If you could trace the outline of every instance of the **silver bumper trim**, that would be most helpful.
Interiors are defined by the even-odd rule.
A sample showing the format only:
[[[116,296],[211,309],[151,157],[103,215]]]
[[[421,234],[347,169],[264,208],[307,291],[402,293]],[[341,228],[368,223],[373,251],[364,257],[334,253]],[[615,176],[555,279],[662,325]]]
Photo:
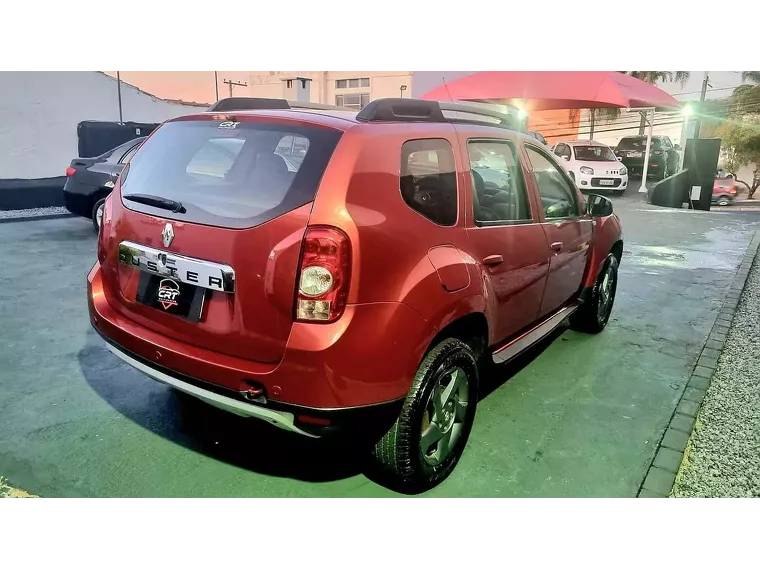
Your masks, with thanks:
[[[115,346],[107,343],[108,349],[126,363],[157,381],[171,386],[187,394],[195,397],[213,406],[243,417],[250,417],[263,420],[285,430],[312,438],[319,438],[318,436],[302,430],[294,424],[294,415],[286,412],[273,410],[239,401],[201,388],[170,376],[158,370],[152,368],[136,360]]]

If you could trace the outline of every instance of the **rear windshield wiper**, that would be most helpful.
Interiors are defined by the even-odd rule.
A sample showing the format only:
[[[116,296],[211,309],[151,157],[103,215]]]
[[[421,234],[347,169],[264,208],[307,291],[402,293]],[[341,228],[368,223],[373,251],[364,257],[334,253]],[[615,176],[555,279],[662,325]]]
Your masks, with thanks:
[[[129,194],[123,195],[123,199],[132,201],[155,207],[172,211],[174,213],[183,213],[187,212],[181,202],[158,196],[146,194]]]

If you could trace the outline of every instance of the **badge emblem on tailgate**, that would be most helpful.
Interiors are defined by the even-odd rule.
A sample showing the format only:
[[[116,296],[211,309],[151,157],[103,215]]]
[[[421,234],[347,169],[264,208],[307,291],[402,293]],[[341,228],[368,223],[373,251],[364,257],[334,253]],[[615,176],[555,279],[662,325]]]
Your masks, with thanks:
[[[174,239],[174,234],[173,227],[171,223],[167,223],[164,228],[162,232],[163,243],[165,247],[169,247]]]
[[[119,262],[138,270],[152,274],[167,277],[186,284],[211,290],[228,293],[234,292],[235,286],[235,274],[233,269],[228,265],[193,258],[153,248],[128,241],[122,241],[119,246]]]

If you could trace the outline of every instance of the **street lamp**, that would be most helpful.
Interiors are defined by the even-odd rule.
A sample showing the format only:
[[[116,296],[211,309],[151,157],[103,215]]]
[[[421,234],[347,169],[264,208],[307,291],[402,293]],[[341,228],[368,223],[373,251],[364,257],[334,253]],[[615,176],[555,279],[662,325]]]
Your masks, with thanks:
[[[400,97],[403,98],[403,94],[406,89],[407,89],[407,85],[401,85],[400,88]]]

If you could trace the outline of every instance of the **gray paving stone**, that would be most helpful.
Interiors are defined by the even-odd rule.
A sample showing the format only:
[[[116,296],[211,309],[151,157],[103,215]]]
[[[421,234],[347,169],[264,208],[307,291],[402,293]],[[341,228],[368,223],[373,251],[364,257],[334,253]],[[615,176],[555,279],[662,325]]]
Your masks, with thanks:
[[[643,487],[638,496],[640,498],[667,498],[667,496],[664,496],[658,493],[652,491],[645,488],[644,489]]]
[[[727,337],[726,333],[717,332],[713,330],[709,335],[708,339],[724,342],[727,338]]]
[[[704,390],[708,388],[710,382],[710,378],[703,377],[695,375],[692,375],[687,385],[688,388],[694,388]]]
[[[706,344],[705,342],[705,347],[706,347],[718,350],[722,350],[724,345],[724,341],[711,340],[707,340]]]
[[[702,366],[713,369],[717,368],[717,358],[706,356],[700,356],[698,362],[698,366]]]
[[[729,328],[725,326],[718,325],[714,325],[712,330],[715,332],[723,334],[727,334],[729,330]]]
[[[713,373],[713,369],[712,369],[697,365],[692,374],[694,376],[702,377],[708,379],[712,377]]]
[[[669,428],[679,431],[683,432],[690,435],[693,429],[695,419],[692,417],[678,413],[677,412],[670,423]]]
[[[677,473],[683,458],[683,453],[669,448],[660,447],[653,463],[657,467],[672,473]]]
[[[731,320],[724,318],[720,317],[716,319],[715,324],[721,326],[730,327],[732,320]]]
[[[681,413],[692,417],[696,417],[699,408],[699,404],[695,402],[686,400],[681,400],[678,405],[676,409],[676,413]]]
[[[668,428],[662,441],[661,446],[674,450],[683,452],[685,450],[690,434],[670,428]],[[691,401],[686,403],[692,403]]]
[[[662,495],[665,496],[669,495],[675,480],[675,474],[656,467],[651,467],[644,483],[643,488]]]
[[[700,405],[703,399],[704,399],[705,391],[704,389],[698,389],[694,387],[687,387],[684,393],[683,398],[685,400],[694,402]]]
[[[717,360],[720,354],[720,351],[712,348],[705,347],[702,351],[702,356],[707,356],[705,357],[713,358]]]

